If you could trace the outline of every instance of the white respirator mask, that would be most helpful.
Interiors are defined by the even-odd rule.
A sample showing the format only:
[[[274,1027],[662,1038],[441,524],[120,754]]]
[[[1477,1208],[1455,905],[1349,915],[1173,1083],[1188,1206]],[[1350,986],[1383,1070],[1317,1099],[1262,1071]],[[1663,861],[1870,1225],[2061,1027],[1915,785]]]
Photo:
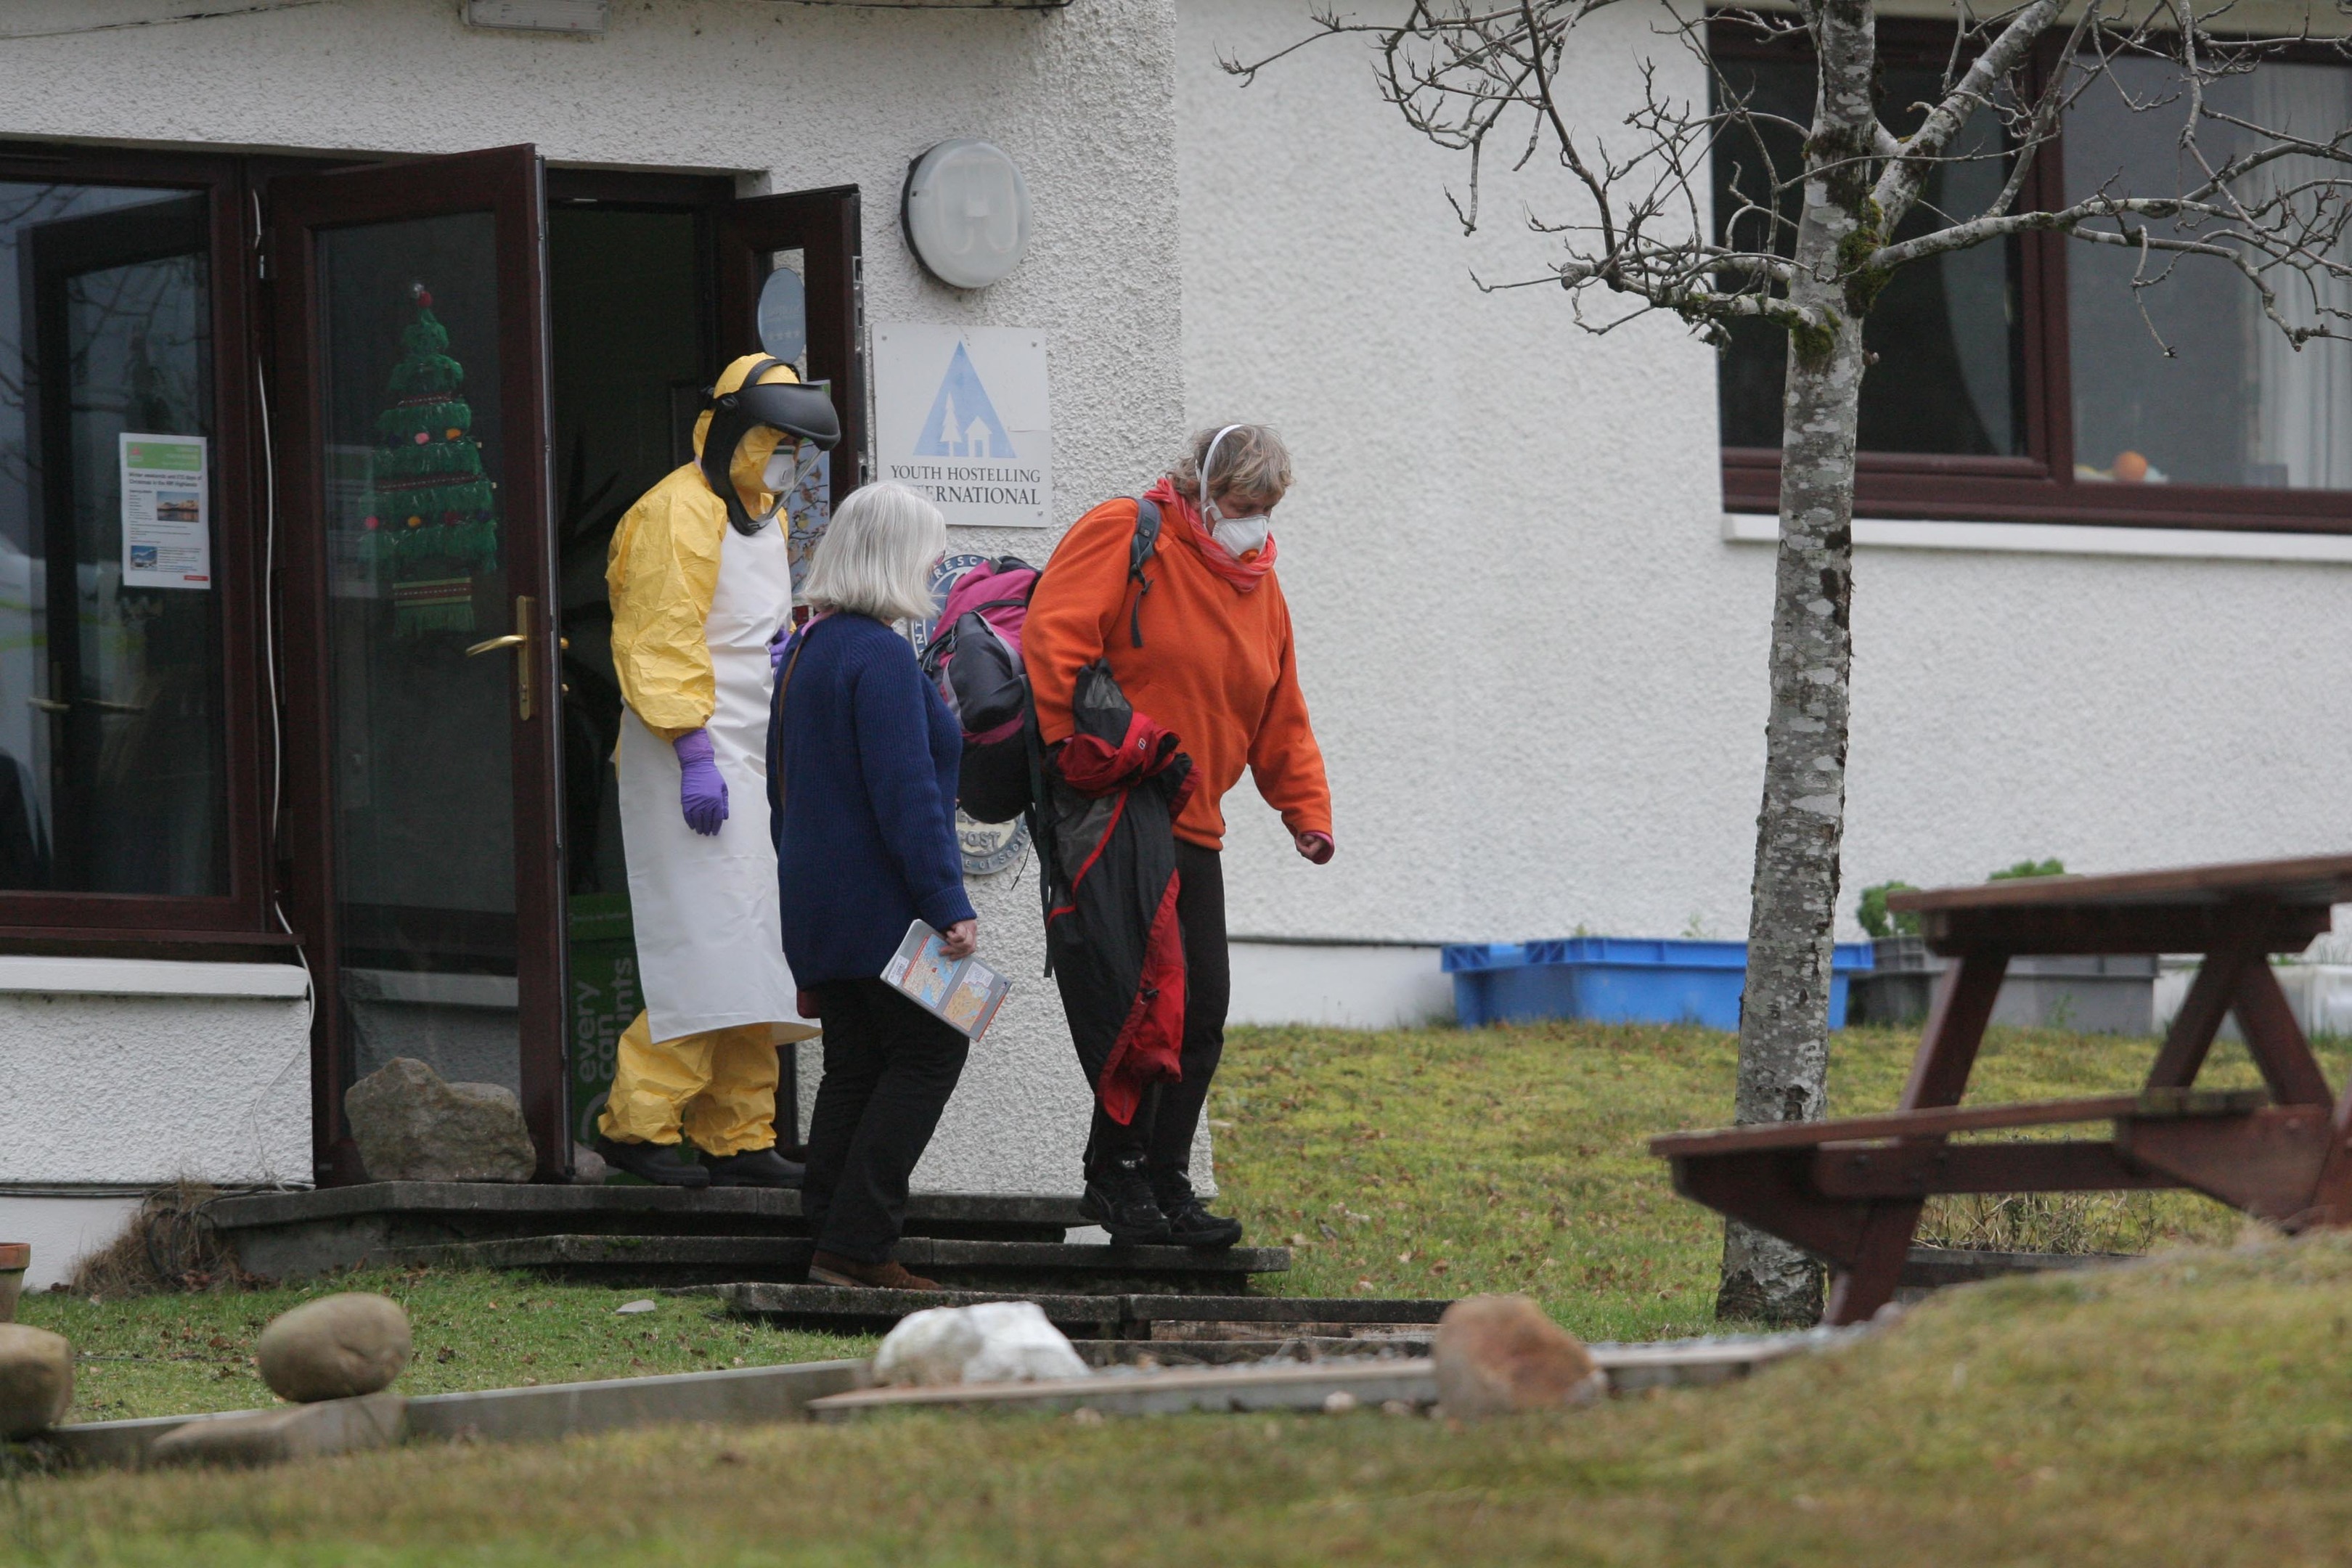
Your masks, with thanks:
[[[1264,550],[1268,535],[1271,517],[1265,513],[1237,517],[1225,517],[1210,497],[1210,477],[1217,449],[1224,438],[1243,426],[1234,425],[1224,427],[1213,438],[1201,466],[1199,486],[1202,516],[1213,537],[1237,560],[1249,552]]]
[[[1268,535],[1269,519],[1265,513],[1242,517],[1220,517],[1212,527],[1213,537],[1236,558],[1264,548]]]
[[[789,439],[780,443],[767,460],[761,475],[761,488],[772,495],[786,498],[813,474],[824,454],[813,443]]]

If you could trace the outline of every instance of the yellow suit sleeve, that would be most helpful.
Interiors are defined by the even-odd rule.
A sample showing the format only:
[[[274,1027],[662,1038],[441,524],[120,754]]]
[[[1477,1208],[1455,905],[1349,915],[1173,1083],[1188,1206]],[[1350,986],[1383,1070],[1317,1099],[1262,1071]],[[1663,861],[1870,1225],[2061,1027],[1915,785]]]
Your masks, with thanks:
[[[727,514],[723,503],[709,492],[696,467],[677,469],[627,511],[613,536],[606,574],[613,617],[612,653],[624,700],[646,725],[668,741],[708,724],[715,710],[715,684],[706,630],[717,584]]]

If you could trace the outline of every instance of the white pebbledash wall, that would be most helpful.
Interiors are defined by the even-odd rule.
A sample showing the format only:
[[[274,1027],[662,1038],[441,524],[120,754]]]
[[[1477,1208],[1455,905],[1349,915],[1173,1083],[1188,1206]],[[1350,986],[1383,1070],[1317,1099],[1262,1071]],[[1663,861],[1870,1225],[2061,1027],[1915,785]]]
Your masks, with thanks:
[[[0,50],[0,135],[293,150],[435,153],[531,142],[557,163],[736,172],[747,195],[855,183],[863,190],[868,319],[1040,327],[1049,332],[1060,517],[1066,521],[1097,496],[1133,491],[1181,427],[1172,84],[1174,21],[1171,0],[1086,0],[1058,11],[873,8],[715,0],[614,0],[605,37],[583,40],[467,29],[452,0],[365,0],[166,26],[12,41]],[[61,1189],[109,1202],[111,1226],[128,1200],[73,1184],[127,1169],[139,1183],[180,1173],[150,1152],[202,1149],[244,1114],[251,1075],[272,1086],[288,1152],[205,1164],[199,1173],[229,1182],[309,1176],[308,1065],[301,1023],[281,1004],[215,1026],[205,1007],[65,995],[37,1005],[0,1000],[0,1239],[99,1226],[54,1219]],[[974,886],[986,950],[1019,984],[972,1061],[916,1182],[967,1191],[1074,1192],[1088,1102],[1042,961],[1034,874]],[[910,159],[952,135],[993,139],[1024,166],[1037,212],[1029,259],[1007,282],[976,295],[950,290],[924,276],[898,237],[897,198]],[[163,12],[128,0],[12,0],[3,31],[18,34]],[[972,533],[958,545],[1044,557],[1049,536]],[[43,1247],[41,1280],[65,1261]]]
[[[1510,941],[1571,933],[1744,938],[1762,757],[1772,550],[1729,539],[1720,495],[1714,358],[1670,318],[1588,335],[1557,287],[1482,294],[1476,284],[1538,278],[1546,245],[1526,232],[1525,213],[1565,211],[1537,180],[1494,182],[1479,235],[1465,240],[1446,203],[1467,167],[1418,138],[1376,94],[1370,49],[1351,39],[1318,42],[1242,86],[1217,61],[1269,55],[1311,30],[1305,0],[1180,0],[1178,49],[1187,415],[1193,425],[1265,419],[1289,437],[1298,480],[1276,525],[1307,691],[1332,770],[1339,857],[1321,870],[1296,859],[1274,816],[1242,790],[1229,805],[1228,885],[1237,934],[1422,941]],[[1855,938],[1854,894],[1872,881],[1966,882],[2029,855],[2091,871],[2346,849],[2352,742],[2321,678],[2352,660],[2352,542],[2316,541],[2325,561],[2179,559],[2069,551],[2248,547],[2106,531],[1864,525],[1855,569],[1853,710],[1842,934]],[[1657,59],[1663,94],[1704,99],[1704,79],[1639,5],[1603,9],[1582,23],[1563,99],[1622,155],[1641,55]],[[1279,1010],[1268,990],[1241,988],[1236,1003],[1259,1017]],[[1605,294],[1586,302],[1596,321],[1622,309]],[[2251,548],[2293,554],[2306,542],[2270,540]]]
[[[311,1163],[308,975],[292,965],[0,957],[0,1233],[34,1246],[27,1283],[37,1289],[65,1278],[78,1257],[111,1240],[147,1189],[183,1179],[234,1184],[309,1184]]]

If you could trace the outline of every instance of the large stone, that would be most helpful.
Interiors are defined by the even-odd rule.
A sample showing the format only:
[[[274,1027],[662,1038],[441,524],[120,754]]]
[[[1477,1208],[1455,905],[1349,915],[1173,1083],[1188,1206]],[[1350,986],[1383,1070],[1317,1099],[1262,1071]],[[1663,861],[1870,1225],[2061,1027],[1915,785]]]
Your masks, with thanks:
[[[409,1323],[402,1308],[388,1298],[372,1293],[342,1293],[314,1300],[282,1314],[265,1329],[257,1345],[256,1361],[264,1382],[281,1397],[299,1403],[344,1399],[373,1394],[388,1386],[406,1365],[414,1349]]]
[[[145,1453],[150,1466],[204,1465],[250,1467],[387,1447],[406,1440],[406,1399],[396,1394],[376,1393],[369,1395],[194,1420],[156,1439]]]
[[[366,1174],[374,1182],[529,1182],[537,1159],[516,1096],[499,1085],[445,1081],[428,1064],[400,1057],[347,1090],[345,1108]]]
[[[1552,1322],[1533,1300],[1523,1295],[1469,1297],[1450,1306],[1440,1320],[1432,1351],[1441,1409],[1446,1415],[1471,1418],[1516,1411],[1559,1408],[1588,1403],[1606,1390],[1606,1378],[1582,1343]]]
[[[73,1352],[65,1337],[24,1324],[0,1323],[0,1440],[21,1439],[58,1424],[71,1403],[74,1379]]]

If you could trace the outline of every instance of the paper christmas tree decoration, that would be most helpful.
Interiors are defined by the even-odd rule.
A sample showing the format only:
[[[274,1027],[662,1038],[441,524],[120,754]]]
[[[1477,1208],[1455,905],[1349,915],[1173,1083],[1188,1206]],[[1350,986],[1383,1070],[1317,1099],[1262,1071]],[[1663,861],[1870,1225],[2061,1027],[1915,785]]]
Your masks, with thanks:
[[[389,575],[399,635],[474,630],[473,592],[475,574],[495,567],[499,544],[495,485],[484,472],[479,447],[470,435],[471,411],[463,395],[464,368],[446,353],[449,334],[432,311],[432,297],[420,283],[413,289],[417,316],[403,331],[403,354],[388,377],[392,404],[378,416],[359,559],[382,577]]]

